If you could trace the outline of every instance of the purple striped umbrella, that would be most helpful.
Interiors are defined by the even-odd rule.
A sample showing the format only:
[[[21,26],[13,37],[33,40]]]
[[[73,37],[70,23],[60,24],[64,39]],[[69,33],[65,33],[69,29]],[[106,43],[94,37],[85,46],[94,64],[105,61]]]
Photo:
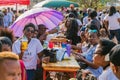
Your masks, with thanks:
[[[9,27],[12,31],[13,29],[14,35],[19,37],[22,36],[23,32],[24,26],[29,23],[32,23],[36,25],[43,24],[50,30],[58,26],[59,23],[63,20],[63,16],[62,13],[52,9],[46,8],[36,8],[29,10],[24,13],[18,17],[14,23]]]

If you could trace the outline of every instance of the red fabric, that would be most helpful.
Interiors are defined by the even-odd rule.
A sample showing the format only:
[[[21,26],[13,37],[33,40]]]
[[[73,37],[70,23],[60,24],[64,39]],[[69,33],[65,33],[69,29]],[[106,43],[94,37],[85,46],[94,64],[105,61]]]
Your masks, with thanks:
[[[27,80],[27,75],[25,70],[25,66],[22,60],[19,60],[21,68],[21,76],[22,80]]]
[[[30,4],[30,0],[0,0],[0,5],[9,5],[18,4],[25,5],[29,5]]]

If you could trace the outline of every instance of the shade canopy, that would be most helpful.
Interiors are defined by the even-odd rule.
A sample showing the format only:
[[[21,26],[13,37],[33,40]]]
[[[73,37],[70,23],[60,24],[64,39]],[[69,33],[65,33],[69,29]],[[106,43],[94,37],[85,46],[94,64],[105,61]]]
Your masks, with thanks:
[[[9,5],[18,4],[25,5],[29,5],[30,4],[30,0],[0,0],[0,5]]]
[[[23,33],[24,26],[29,23],[32,23],[36,25],[43,24],[50,30],[58,26],[59,23],[62,22],[63,18],[64,18],[62,14],[62,13],[52,9],[46,8],[34,8],[36,9],[32,9],[27,11],[21,15],[15,20],[17,21],[13,21],[15,22],[9,27],[12,31],[13,30],[15,36],[17,36],[21,37]]]
[[[78,7],[80,6],[76,3],[71,1],[63,0],[47,0],[43,1],[39,3],[38,3],[34,6],[33,7],[33,8],[44,7],[58,7],[56,8],[61,7],[63,6],[64,7],[69,7],[71,3],[72,4],[76,7]]]

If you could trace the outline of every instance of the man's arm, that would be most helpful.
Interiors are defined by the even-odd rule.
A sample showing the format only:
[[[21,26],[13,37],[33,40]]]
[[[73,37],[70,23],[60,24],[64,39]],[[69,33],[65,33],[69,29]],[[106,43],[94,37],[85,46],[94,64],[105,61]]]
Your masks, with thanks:
[[[19,55],[19,59],[21,59],[21,61],[24,54],[24,51],[22,49],[21,52]]]
[[[42,59],[44,52],[42,51],[38,53],[39,60],[40,59]]]
[[[105,28],[108,29],[108,21],[104,20]]]
[[[118,18],[118,21],[120,25],[120,18]]]

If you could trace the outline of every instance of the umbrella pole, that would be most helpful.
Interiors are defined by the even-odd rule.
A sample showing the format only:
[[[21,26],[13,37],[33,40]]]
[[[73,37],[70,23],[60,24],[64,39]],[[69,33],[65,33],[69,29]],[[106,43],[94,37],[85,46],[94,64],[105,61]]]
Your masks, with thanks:
[[[37,17],[34,17],[36,25],[38,25],[36,18]]]
[[[38,28],[38,24],[36,18],[37,17],[34,17],[36,25],[37,29]]]

